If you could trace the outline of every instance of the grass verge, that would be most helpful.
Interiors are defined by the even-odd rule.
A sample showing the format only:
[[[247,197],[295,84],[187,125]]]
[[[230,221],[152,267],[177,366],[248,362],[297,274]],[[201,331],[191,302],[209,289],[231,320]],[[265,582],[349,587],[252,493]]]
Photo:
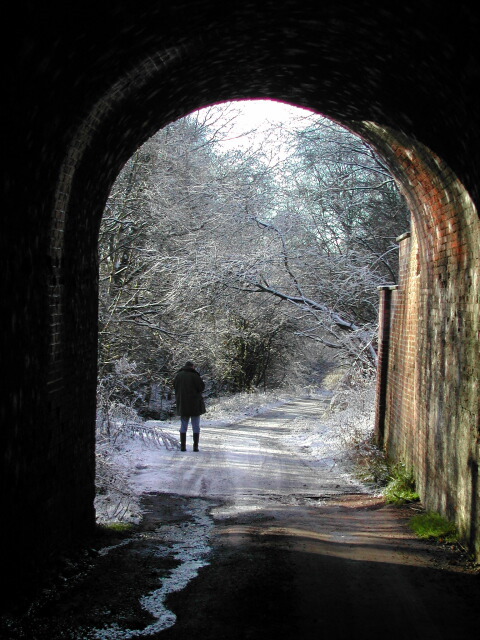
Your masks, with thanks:
[[[375,444],[373,436],[364,440],[356,442],[353,447],[350,457],[354,463],[355,475],[358,480],[381,491],[387,503],[398,505],[419,501],[419,495],[416,490],[414,475],[403,463],[392,463]]]
[[[436,540],[440,542],[453,543],[458,543],[458,533],[455,524],[439,514],[434,512],[426,512],[428,513],[419,514],[411,518],[409,525],[418,537],[425,539]]]

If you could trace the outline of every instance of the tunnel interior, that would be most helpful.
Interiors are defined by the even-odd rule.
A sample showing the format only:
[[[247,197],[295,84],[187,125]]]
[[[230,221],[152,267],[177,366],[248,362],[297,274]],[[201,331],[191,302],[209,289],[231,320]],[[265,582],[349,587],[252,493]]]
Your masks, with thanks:
[[[424,504],[453,518],[478,553],[478,498],[472,470],[478,468],[479,421],[478,376],[480,257],[477,102],[478,54],[474,46],[479,17],[474,7],[441,7],[429,1],[403,4],[391,10],[380,3],[251,2],[224,4],[218,2],[144,3],[85,3],[68,7],[54,1],[46,7],[29,2],[10,33],[15,58],[8,75],[6,139],[10,162],[6,183],[6,220],[2,239],[3,289],[8,305],[2,337],[5,369],[11,371],[2,408],[6,509],[14,521],[8,532],[6,574],[42,573],[64,547],[87,534],[94,525],[94,444],[97,330],[97,236],[105,200],[122,166],[137,148],[163,126],[199,108],[227,100],[270,98],[316,111],[360,134],[385,157],[413,214],[411,237],[402,245],[404,273],[395,299],[387,396],[385,443],[390,454],[413,465]]]

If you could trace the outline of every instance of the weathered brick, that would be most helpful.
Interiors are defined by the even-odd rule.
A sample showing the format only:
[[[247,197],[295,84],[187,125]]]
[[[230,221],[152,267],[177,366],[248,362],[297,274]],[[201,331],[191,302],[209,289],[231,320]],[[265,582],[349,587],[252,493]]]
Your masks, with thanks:
[[[402,239],[399,246],[400,278],[390,319],[390,344],[384,441],[386,450],[392,458],[407,461],[415,471],[419,489],[426,507],[437,510],[456,521],[465,541],[480,550],[478,514],[477,475],[478,471],[479,359],[480,349],[478,323],[480,313],[477,269],[480,255],[480,225],[476,210],[460,183],[438,158],[433,165],[429,160],[429,151],[419,146],[415,163],[410,154],[408,163],[403,163],[401,146],[395,145],[395,156],[400,162],[397,171],[411,208],[413,218],[411,236]],[[427,245],[429,252],[421,250]]]

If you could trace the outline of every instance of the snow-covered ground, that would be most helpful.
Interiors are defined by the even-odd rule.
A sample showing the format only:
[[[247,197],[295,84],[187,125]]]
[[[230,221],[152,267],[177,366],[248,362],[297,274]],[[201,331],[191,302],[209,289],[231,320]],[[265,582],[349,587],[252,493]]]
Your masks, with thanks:
[[[150,420],[145,422],[144,426],[160,433],[165,438],[149,437],[143,428],[132,435],[132,429],[119,428],[113,442],[103,442],[97,450],[97,488],[101,487],[97,494],[95,505],[98,523],[127,522],[137,522],[141,519],[140,498],[143,493],[153,489],[166,492],[173,481],[171,468],[172,452],[180,448],[179,437],[180,420],[176,415],[170,421]],[[292,394],[275,391],[267,393],[245,393],[228,396],[207,404],[207,413],[201,418],[202,444],[203,449],[205,434],[217,427],[239,422],[249,416],[259,415],[292,399]]]
[[[119,491],[107,491],[98,495],[96,502],[97,518],[99,522],[109,522],[119,520],[126,522],[137,522],[141,517],[140,500],[142,494],[151,490],[179,494],[179,476],[183,481],[186,470],[179,466],[179,417],[174,417],[169,421],[146,421],[145,427],[160,431],[164,438],[147,438],[144,431],[135,437],[120,434],[109,451],[107,464],[108,472]],[[368,437],[373,430],[374,410],[374,386],[369,386],[349,390],[334,396],[330,391],[311,391],[302,397],[316,399],[318,409],[313,414],[307,411],[292,415],[283,425],[281,437],[283,445],[307,463],[328,466],[344,477],[348,477],[351,471],[351,463],[348,455],[354,444]],[[227,425],[234,425],[251,418],[263,416],[275,409],[295,401],[296,397],[289,392],[239,394],[221,399],[207,406],[207,412],[201,419],[201,449],[203,453],[212,448],[218,448],[219,431]],[[199,488],[192,485],[187,489],[184,483],[183,488],[187,495],[207,495],[205,487]],[[220,485],[209,489],[219,496],[226,488]],[[233,464],[229,469],[229,475],[242,472]],[[235,448],[246,449],[237,438]]]
[[[140,636],[145,637],[174,625],[176,617],[164,605],[168,593],[184,588],[209,561],[210,542],[215,520],[297,505],[313,505],[336,495],[368,491],[352,476],[348,453],[354,443],[370,434],[373,427],[374,389],[364,388],[335,396],[336,411],[330,412],[332,394],[328,392],[309,393],[299,397],[281,393],[239,395],[224,399],[209,407],[201,422],[200,453],[192,452],[191,432],[187,438],[187,452],[180,452],[178,445],[179,419],[147,422],[136,437],[117,435],[115,447],[109,452],[107,468],[120,483],[122,491],[101,493],[97,498],[98,521],[108,521],[113,513],[120,514],[124,521],[138,521],[141,517],[141,495],[150,491],[192,497],[192,520],[183,527],[169,525],[161,526],[156,535],[166,544],[160,544],[158,553],[172,553],[180,563],[154,592],[143,596],[141,605],[157,619],[155,623],[142,630],[121,629],[117,625],[85,632],[83,637],[98,640],[122,640]],[[161,429],[162,437],[145,437],[149,429]],[[115,500],[124,501],[120,509]],[[197,498],[208,498],[209,502],[202,501]]]

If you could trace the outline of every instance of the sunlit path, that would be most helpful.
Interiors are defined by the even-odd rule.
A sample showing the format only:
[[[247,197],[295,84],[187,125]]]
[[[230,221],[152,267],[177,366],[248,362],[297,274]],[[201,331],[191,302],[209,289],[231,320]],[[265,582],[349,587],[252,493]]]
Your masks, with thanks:
[[[285,444],[285,439],[292,421],[301,417],[317,417],[321,421],[324,411],[324,401],[320,398],[304,398],[281,406],[261,415],[250,417],[236,423],[219,426],[207,426],[202,429],[199,454],[193,453],[190,433],[188,439],[188,452],[172,451],[155,459],[155,454],[151,454],[147,467],[133,471],[132,482],[149,490],[191,496],[220,497],[231,502],[233,511],[237,508],[261,508],[266,502],[293,503],[307,499],[317,500],[347,493],[358,493],[362,489],[351,479],[342,474],[331,460],[314,462]],[[158,486],[158,477],[155,473],[156,467],[161,477],[163,486]]]
[[[131,468],[130,480],[142,495],[143,518],[138,528],[118,543],[102,548],[95,561],[73,587],[39,609],[25,621],[26,637],[78,640],[128,640],[138,638],[166,640],[235,640],[279,638],[313,640],[327,636],[340,640],[359,638],[399,640],[434,637],[438,640],[470,640],[472,624],[478,624],[479,576],[454,565],[455,555],[417,539],[407,525],[409,508],[386,506],[381,497],[371,495],[348,475],[330,454],[316,459],[291,444],[294,422],[302,417],[322,420],[326,399],[302,398],[230,424],[215,425],[205,420],[199,453],[193,453],[190,439],[187,452],[142,448],[143,455]],[[47,635],[35,634],[39,628]],[[315,432],[322,438],[322,428]]]
[[[476,612],[474,577],[455,573],[435,563],[428,545],[416,539],[406,525],[408,512],[384,505],[382,499],[369,494],[328,457],[316,461],[288,445],[288,434],[294,420],[301,416],[321,419],[324,407],[321,399],[304,398],[230,425],[203,429],[201,453],[170,452],[168,459],[168,478],[164,490],[180,496],[198,496],[219,501],[212,509],[215,525],[210,542],[214,551],[211,561],[182,591],[169,597],[169,606],[176,616],[176,623],[155,637],[176,640],[189,636],[214,640],[275,637],[317,639],[327,628],[330,637],[345,639],[357,636],[380,640],[386,637],[396,640],[434,636],[443,640],[456,640],[469,638],[469,624],[479,616]],[[145,484],[146,469],[137,473],[138,481]],[[468,588],[468,599],[462,596]]]

